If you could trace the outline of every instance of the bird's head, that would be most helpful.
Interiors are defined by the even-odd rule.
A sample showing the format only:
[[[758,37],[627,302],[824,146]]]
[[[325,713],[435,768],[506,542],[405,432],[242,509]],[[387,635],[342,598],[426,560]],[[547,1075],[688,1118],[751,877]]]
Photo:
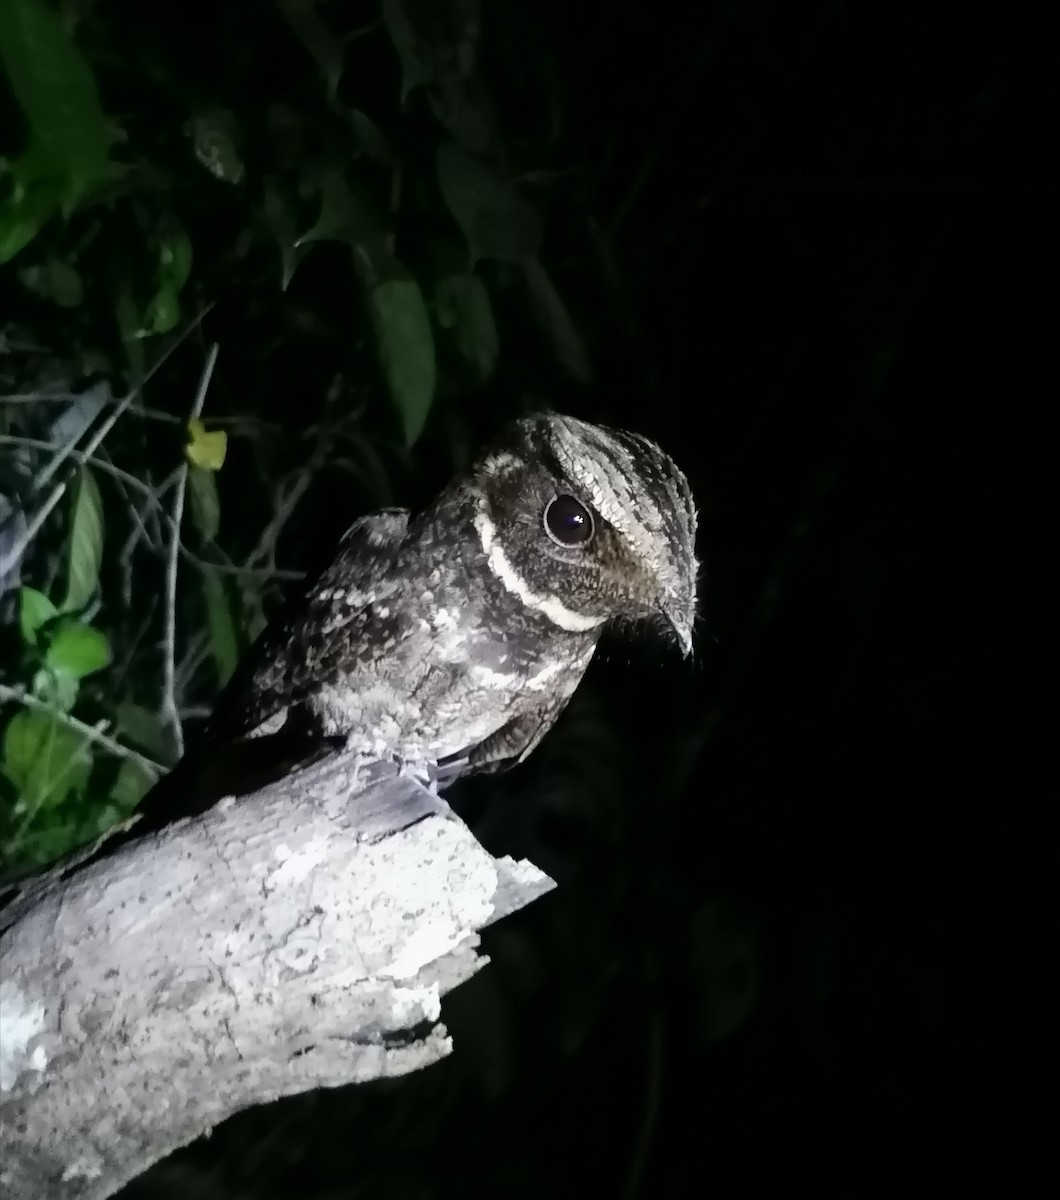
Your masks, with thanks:
[[[557,414],[542,414],[513,422],[471,471],[475,530],[492,572],[526,607],[559,628],[573,632],[597,630],[610,620],[662,617],[671,626],[685,655],[691,652],[696,606],[697,562],[695,552],[697,517],[688,483],[680,469],[657,445],[640,435],[609,429]]]

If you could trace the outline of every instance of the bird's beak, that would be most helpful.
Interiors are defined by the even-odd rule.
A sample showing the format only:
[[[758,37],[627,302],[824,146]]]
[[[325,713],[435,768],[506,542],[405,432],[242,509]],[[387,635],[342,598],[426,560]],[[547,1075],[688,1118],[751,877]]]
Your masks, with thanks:
[[[695,618],[696,602],[694,582],[687,594],[667,596],[662,606],[662,612],[673,628],[678,640],[683,656],[687,658],[691,654],[693,646],[693,630]]]

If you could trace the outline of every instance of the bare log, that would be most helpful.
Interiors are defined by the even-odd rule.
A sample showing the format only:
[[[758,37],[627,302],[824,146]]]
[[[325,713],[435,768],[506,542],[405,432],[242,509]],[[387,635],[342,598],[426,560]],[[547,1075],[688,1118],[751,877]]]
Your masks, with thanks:
[[[370,779],[340,758],[288,778],[252,796],[224,801],[203,817],[181,822],[32,888],[5,912],[0,944],[0,1190],[8,1200],[100,1200],[238,1110],[302,1091],[404,1074],[446,1057],[452,1044],[439,1018],[441,996],[484,966],[476,931],[553,887],[552,882],[530,864],[492,858],[436,794],[393,770]]]

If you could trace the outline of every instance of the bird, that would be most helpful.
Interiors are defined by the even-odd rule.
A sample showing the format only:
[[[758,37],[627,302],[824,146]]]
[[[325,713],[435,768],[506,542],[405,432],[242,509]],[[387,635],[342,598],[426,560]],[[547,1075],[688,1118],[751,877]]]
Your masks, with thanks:
[[[391,761],[434,780],[503,769],[524,761],[559,717],[588,668],[605,626],[618,622],[661,621],[686,657],[692,650],[697,598],[696,509],[686,476],[658,445],[641,435],[543,411],[511,422],[422,512],[386,508],[355,520],[339,541],[332,559],[262,632],[222,690],[189,758],[221,753],[223,747],[269,738],[337,747],[366,761]],[[158,825],[164,796],[172,809],[173,788],[164,780],[144,801],[145,829]],[[184,781],[181,816],[205,804]]]

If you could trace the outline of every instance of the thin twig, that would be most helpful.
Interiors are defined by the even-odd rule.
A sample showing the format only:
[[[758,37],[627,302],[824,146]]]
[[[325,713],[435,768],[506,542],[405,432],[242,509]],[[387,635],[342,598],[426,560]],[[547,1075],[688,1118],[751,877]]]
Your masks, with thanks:
[[[177,337],[140,381],[118,402],[110,416],[102,422],[96,433],[82,452],[87,456],[93,455],[118,419],[144,387],[162,367],[186,338],[201,322],[212,308],[211,303]],[[14,564],[18,563],[26,549],[35,537],[65,492],[67,480],[58,482],[0,564],[0,578],[6,577]]]
[[[17,702],[28,708],[45,714],[83,736],[86,740],[99,745],[114,756],[134,762],[157,778],[165,772],[164,767],[134,750],[122,745],[97,727],[90,725],[71,715],[55,708],[22,688],[0,684],[0,703]]]
[[[130,473],[97,455],[90,455],[86,452],[75,449],[69,452],[69,456],[80,466],[89,465],[112,476],[144,494],[156,506],[161,507],[161,502],[154,489]],[[0,444],[16,445],[44,451],[56,451],[55,443],[48,440],[21,435],[0,434]]]
[[[129,564],[132,554],[142,539],[153,553],[163,553],[164,547],[161,531],[153,532],[147,528],[145,514],[149,508],[157,526],[158,517],[168,526],[170,516],[163,506],[163,497],[176,482],[179,472],[179,465],[162,482],[152,486],[141,484],[146,503],[138,509],[130,502],[129,511],[136,525],[131,531],[123,546],[119,557],[123,565]]]
[[[276,542],[283,527],[312,480],[308,470],[303,470],[282,501],[279,502],[273,517],[262,532],[255,548],[246,560],[246,568],[253,569],[256,562],[269,559],[274,554]]]
[[[179,468],[154,488],[107,460],[76,450],[69,455],[80,465],[89,465],[113,477],[141,494],[171,531],[173,527],[171,515],[166,511],[161,498],[176,482]],[[256,550],[246,566],[208,560],[196,555],[181,542],[180,553],[182,558],[202,572],[216,571],[223,574],[255,579],[281,579],[298,580],[304,577],[302,572],[272,568],[257,568],[248,564],[256,557],[266,557]],[[138,527],[133,529],[120,555],[125,559],[140,540],[145,540],[152,550],[158,550],[144,524],[140,511],[129,501],[128,509]],[[54,451],[56,447],[53,442],[21,435],[0,434],[0,445],[18,445],[33,449]]]
[[[43,393],[30,392],[32,393],[7,393],[0,396],[0,403],[13,405],[22,404],[70,404],[80,399],[81,393],[69,392]],[[118,401],[110,400],[111,405]]]
[[[260,568],[240,566],[234,564],[216,562],[199,558],[182,548],[182,557],[194,565],[205,574],[211,571],[234,577],[269,582],[275,580],[297,582],[305,579],[305,572],[301,571],[274,567],[264,567]]]
[[[179,667],[175,668],[175,680],[174,693],[183,696],[190,687],[196,673],[210,655],[210,644],[208,635],[204,633],[198,633],[191,638]]]
[[[182,719],[186,721],[189,720],[204,720],[210,717],[213,711],[210,705],[192,705],[184,707],[181,711]]]
[[[132,690],[128,681],[128,677],[138,650],[154,623],[156,603],[151,602],[143,606],[146,610],[139,624],[126,640],[127,644],[124,648],[121,661],[113,663],[110,674],[113,681],[112,692],[119,695],[124,694]]]
[[[141,514],[134,504],[130,503],[128,511],[132,519],[132,526],[119,552],[118,559],[123,575],[122,592],[122,601],[126,611],[132,606],[132,555],[141,541],[146,542],[150,549],[155,550],[152,541]]]
[[[172,533],[178,536],[179,554],[183,560],[205,575],[212,572],[259,581],[283,580],[298,581],[304,578],[304,572],[274,567],[259,568],[248,565],[239,566],[229,561],[218,561],[201,557],[189,549],[179,537],[179,530],[174,526],[170,513],[165,510],[161,499],[178,481],[180,467],[176,469],[159,484],[152,487],[129,473],[104,460],[93,458],[89,462],[140,492]],[[140,512],[130,502],[129,511],[139,525],[139,529],[133,529],[122,551],[123,558],[129,555],[141,539],[146,541],[150,549],[157,553],[158,549],[144,525]]]
[[[42,468],[33,481],[33,490],[38,491],[47,485],[66,459],[75,452],[75,448],[88,426],[83,424],[80,428],[75,428],[63,446],[58,449],[58,453]],[[88,425],[92,424],[90,419]]]
[[[230,429],[232,437],[256,438],[265,433],[279,434],[283,432],[283,427],[280,423],[245,414],[239,414],[227,417],[212,417],[211,421],[212,427]],[[84,393],[67,392],[57,393],[9,393],[0,395],[0,404],[15,405],[71,405],[81,399]],[[171,413],[139,403],[129,404],[127,411],[145,419],[172,425],[183,425],[183,418]],[[115,407],[123,403],[124,399],[111,397],[101,402],[101,409]]]
[[[180,544],[180,528],[182,522],[188,472],[187,456],[182,459],[174,491],[171,539],[166,570],[164,600],[163,685],[161,715],[169,723],[177,757],[182,756],[184,747],[182,726],[175,696],[176,589]],[[209,350],[193,406],[188,421],[197,420],[201,414],[218,355],[219,345],[214,343]]]
[[[256,563],[274,557],[276,545],[280,532],[312,480],[312,462],[299,471],[297,478],[285,497],[278,505],[272,519],[261,533],[257,545],[246,561],[246,568],[253,569]]]
[[[332,450],[335,431],[322,430],[307,463],[297,469],[295,481],[284,498],[277,504],[272,518],[262,532],[254,549],[245,561],[245,568],[253,568],[259,562],[267,559],[275,569],[275,552],[280,533],[307,489],[313,481],[316,474],[327,460]]]

